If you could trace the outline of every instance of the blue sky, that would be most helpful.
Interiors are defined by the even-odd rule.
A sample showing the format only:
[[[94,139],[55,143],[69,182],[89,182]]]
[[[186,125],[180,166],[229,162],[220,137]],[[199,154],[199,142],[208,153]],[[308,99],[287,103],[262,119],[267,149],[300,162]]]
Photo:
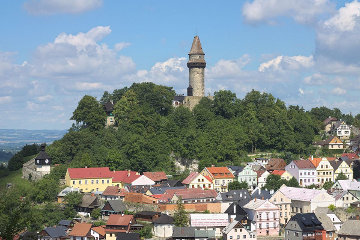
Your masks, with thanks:
[[[316,106],[338,107],[344,112],[359,113],[360,74],[360,3],[355,1],[311,0],[286,0],[210,1],[173,1],[151,0],[144,1],[86,0],[25,0],[21,1],[4,1],[0,13],[0,128],[51,129],[68,129],[72,123],[69,119],[79,100],[86,94],[100,98],[103,92],[130,85],[134,82],[148,81],[173,87],[179,93],[185,93],[188,83],[187,55],[194,35],[199,35],[206,55],[206,93],[212,93],[221,89],[228,89],[242,97],[252,89],[269,92],[289,104],[305,106],[306,110]]]

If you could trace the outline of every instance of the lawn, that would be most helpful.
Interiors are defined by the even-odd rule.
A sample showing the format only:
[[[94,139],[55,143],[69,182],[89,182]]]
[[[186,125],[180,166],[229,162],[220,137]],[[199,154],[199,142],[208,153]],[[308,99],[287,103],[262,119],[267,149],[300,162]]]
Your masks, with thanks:
[[[16,186],[22,188],[22,189],[31,187],[32,183],[27,180],[21,178],[22,174],[22,169],[18,169],[20,170],[9,172],[11,173],[7,176],[2,178],[0,178],[0,191],[3,191],[6,187],[7,183],[12,183],[13,186]]]

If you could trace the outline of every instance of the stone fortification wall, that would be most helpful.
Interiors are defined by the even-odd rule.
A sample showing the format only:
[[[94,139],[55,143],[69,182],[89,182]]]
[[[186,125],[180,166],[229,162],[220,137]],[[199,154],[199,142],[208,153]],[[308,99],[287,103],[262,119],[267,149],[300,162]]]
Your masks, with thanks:
[[[204,74],[205,68],[198,68],[192,67],[190,68],[189,69],[189,84],[193,89],[193,94],[191,94],[195,97],[204,97],[205,90],[204,87]]]
[[[31,160],[23,164],[22,173],[22,178],[29,180],[31,180],[35,181],[39,180],[45,175],[49,173],[50,172],[40,172],[36,171],[35,159],[31,159]]]

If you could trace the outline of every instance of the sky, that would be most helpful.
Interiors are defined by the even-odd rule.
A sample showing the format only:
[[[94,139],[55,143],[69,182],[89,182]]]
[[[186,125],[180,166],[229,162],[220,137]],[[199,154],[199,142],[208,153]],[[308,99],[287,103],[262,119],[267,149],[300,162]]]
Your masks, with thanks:
[[[241,99],[252,89],[270,93],[284,101],[288,105],[299,105],[308,110],[314,107],[340,108],[344,113],[360,113],[360,2],[339,0],[249,0],[245,1],[185,0],[179,1],[157,0],[133,0],[129,1],[109,0],[29,0],[9,1],[3,0],[0,12],[0,129],[68,129],[73,122],[69,120],[79,101],[86,94],[101,98],[103,92],[130,86],[133,82],[151,82],[173,87],[178,94],[185,94],[188,86],[188,69],[186,64],[193,37],[199,35],[207,63],[205,74],[205,93],[210,94],[223,89],[232,91]]]

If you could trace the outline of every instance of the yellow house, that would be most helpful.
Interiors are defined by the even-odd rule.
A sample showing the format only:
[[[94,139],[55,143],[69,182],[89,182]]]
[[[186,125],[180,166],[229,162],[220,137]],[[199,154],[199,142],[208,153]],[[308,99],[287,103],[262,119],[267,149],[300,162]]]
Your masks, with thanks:
[[[66,185],[73,188],[77,188],[83,192],[104,191],[108,186],[112,186],[112,173],[108,167],[100,167],[98,168],[68,168],[66,173],[65,178]]]
[[[291,179],[292,179],[293,176],[287,171],[286,171],[281,175],[281,179],[283,179],[289,181]]]
[[[201,175],[210,177],[214,186],[214,189],[219,192],[227,192],[228,190],[228,184],[233,181],[235,177],[234,176],[227,167],[206,167],[201,171]]]
[[[280,224],[285,225],[291,217],[291,199],[286,196],[281,190],[287,186],[283,185],[279,190],[275,192],[269,200],[270,202],[274,204],[279,208],[280,212]]]
[[[316,168],[317,176],[317,180],[318,184],[322,185],[326,182],[329,181],[333,182],[334,180],[334,169],[330,163],[327,158],[322,158],[320,162],[318,164]]]
[[[214,186],[212,180],[209,176],[205,176],[197,172],[191,172],[189,176],[181,182],[188,188],[195,188],[210,189],[214,189]]]
[[[353,171],[352,167],[350,167],[346,161],[335,159],[337,160],[331,161],[330,162],[330,163],[334,169],[334,181],[338,177],[340,173],[342,173],[349,179],[347,180],[352,180],[353,178]]]

